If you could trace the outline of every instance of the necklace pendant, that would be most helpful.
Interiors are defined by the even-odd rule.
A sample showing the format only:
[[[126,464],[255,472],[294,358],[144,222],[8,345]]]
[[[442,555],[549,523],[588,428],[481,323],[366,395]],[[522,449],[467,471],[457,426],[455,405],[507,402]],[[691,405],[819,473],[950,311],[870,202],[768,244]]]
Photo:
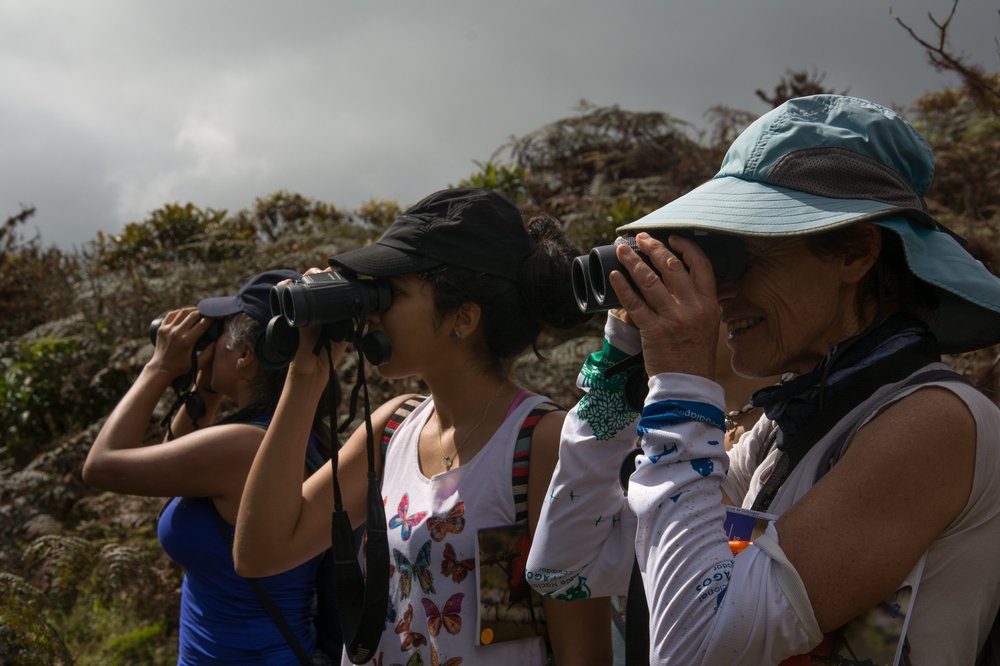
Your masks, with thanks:
[[[453,460],[451,456],[443,456],[442,461],[445,467],[446,467],[446,471],[450,471],[453,465]]]

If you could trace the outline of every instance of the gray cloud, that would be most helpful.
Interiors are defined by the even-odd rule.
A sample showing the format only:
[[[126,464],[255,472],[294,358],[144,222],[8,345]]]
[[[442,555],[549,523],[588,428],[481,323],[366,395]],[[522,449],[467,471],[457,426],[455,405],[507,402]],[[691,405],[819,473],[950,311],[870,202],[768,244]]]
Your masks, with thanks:
[[[278,189],[288,189],[351,208],[370,198],[393,198],[405,204],[465,176],[511,136],[523,134],[570,113],[580,99],[638,110],[660,110],[698,125],[709,107],[722,103],[758,112],[766,110],[753,90],[773,86],[788,67],[826,72],[829,86],[886,103],[908,104],[923,92],[955,83],[953,78],[932,71],[919,47],[891,20],[886,0],[799,0],[708,0],[685,4],[647,0],[533,2],[513,0],[502,3],[386,0],[376,3],[308,0],[292,3],[234,0],[111,1],[0,0],[0,216],[16,213],[22,203],[38,206],[33,223],[47,242],[69,248],[93,239],[98,229],[112,234],[168,201],[237,210]],[[954,28],[955,47],[987,67],[996,69],[997,7],[987,0],[962,0]],[[896,11],[928,36],[927,10],[943,15],[951,4],[945,0],[914,0]]]

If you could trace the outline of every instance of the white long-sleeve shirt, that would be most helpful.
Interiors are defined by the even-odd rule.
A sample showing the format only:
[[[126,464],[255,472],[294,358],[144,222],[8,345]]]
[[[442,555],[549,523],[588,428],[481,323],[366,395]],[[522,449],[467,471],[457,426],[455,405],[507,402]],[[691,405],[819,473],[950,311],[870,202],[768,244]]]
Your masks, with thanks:
[[[722,527],[726,509],[720,502],[720,486],[736,501],[749,506],[774,460],[771,455],[759,466],[754,462],[763,435],[773,424],[762,421],[727,455],[722,444],[723,393],[721,387],[705,378],[666,373],[651,378],[642,420],[620,398],[621,386],[604,378],[600,370],[639,350],[638,332],[609,316],[604,351],[590,357],[577,383],[589,393],[566,418],[558,462],[527,565],[530,582],[543,594],[565,599],[626,593],[633,557],[637,557],[650,610],[650,662],[658,664],[776,664],[790,656],[806,653],[823,640],[801,579],[782,552],[774,526],[735,558]],[[917,587],[909,631],[913,663],[971,663],[1000,601],[997,568],[986,565],[1000,539],[1000,456],[994,434],[1000,431],[1000,410],[970,386],[936,380],[905,388],[886,387],[857,408],[864,418],[844,418],[858,427],[891,402],[929,383],[950,389],[965,401],[977,422],[977,470],[968,506],[938,539],[906,582]],[[793,472],[770,508],[780,515],[811,488],[827,444],[824,437]],[[635,446],[638,432],[642,447],[625,497],[619,483],[620,462]],[[971,603],[956,603],[958,589]],[[942,566],[961,559],[965,566]],[[735,469],[727,480],[731,459]]]

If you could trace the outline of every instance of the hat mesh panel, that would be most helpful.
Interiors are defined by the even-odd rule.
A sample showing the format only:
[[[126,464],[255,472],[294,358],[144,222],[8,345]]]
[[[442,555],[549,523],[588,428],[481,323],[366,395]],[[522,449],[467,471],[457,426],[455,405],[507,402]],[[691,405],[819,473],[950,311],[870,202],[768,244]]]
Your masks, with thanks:
[[[922,200],[898,173],[877,160],[845,149],[824,147],[792,152],[785,156],[771,169],[767,179],[768,183],[831,198],[873,200],[903,207],[926,209]]]

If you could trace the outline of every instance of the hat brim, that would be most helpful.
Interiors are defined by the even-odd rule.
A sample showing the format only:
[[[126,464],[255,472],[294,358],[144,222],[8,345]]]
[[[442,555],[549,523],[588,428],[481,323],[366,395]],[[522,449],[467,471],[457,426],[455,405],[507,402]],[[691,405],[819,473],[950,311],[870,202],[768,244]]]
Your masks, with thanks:
[[[334,267],[344,267],[358,274],[373,277],[390,277],[404,274],[422,272],[441,265],[439,261],[400,250],[381,243],[374,244],[329,257],[329,264]]]
[[[242,312],[242,308],[238,298],[235,296],[221,296],[217,297],[209,297],[200,300],[197,305],[197,309],[202,316],[214,318],[225,318]]]
[[[815,233],[866,220],[873,220],[896,212],[933,226],[933,221],[923,211],[872,200],[830,198],[801,191],[733,177],[721,177],[709,181],[634,222],[618,228],[618,234],[633,235],[639,232],[676,228],[699,229],[746,236],[788,236]]]
[[[953,236],[946,232],[918,225],[901,216],[892,216],[873,223],[897,234],[901,240],[907,265],[915,276],[936,288],[938,305],[928,324],[936,336],[944,353],[960,353],[1000,343],[1000,277],[995,276],[980,262],[967,252]]]
[[[814,234],[865,221],[869,221],[897,234],[902,241],[906,262],[915,276],[935,288],[939,305],[928,322],[944,353],[960,353],[1000,343],[1000,279],[967,252],[954,236],[945,231],[924,211],[870,200],[836,199],[732,177],[725,177],[712,180],[634,222],[618,228],[618,234],[633,235],[641,231],[654,232],[672,229],[698,229],[742,236],[781,237]]]

